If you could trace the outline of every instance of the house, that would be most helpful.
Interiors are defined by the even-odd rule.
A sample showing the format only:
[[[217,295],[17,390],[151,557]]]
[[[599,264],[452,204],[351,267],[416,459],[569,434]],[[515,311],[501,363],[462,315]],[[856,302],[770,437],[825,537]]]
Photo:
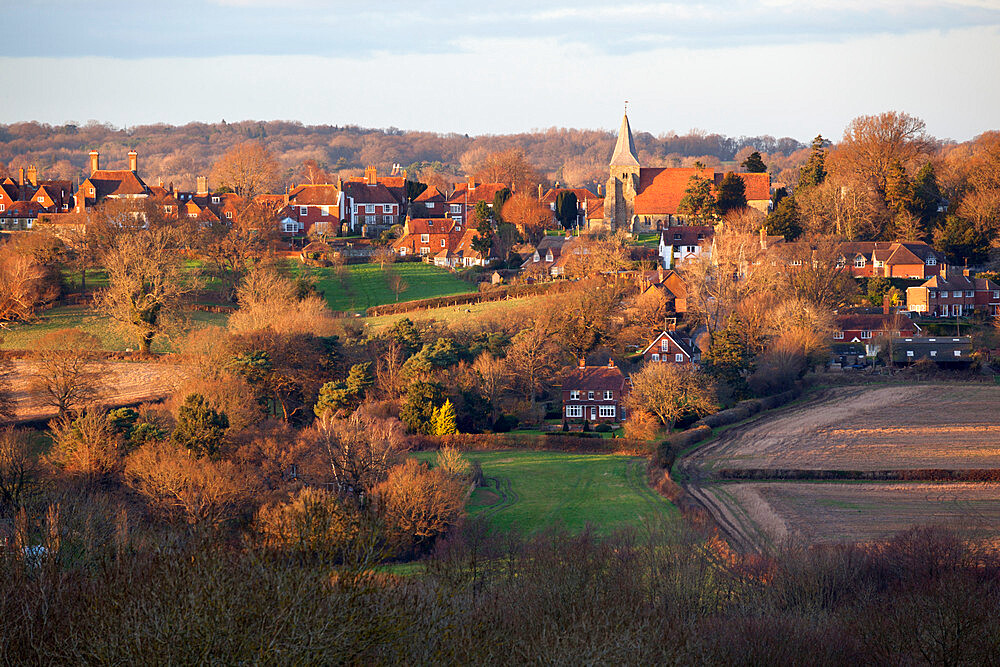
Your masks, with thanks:
[[[151,191],[138,175],[138,153],[133,150],[128,153],[129,168],[125,170],[106,170],[100,168],[99,152],[95,150],[90,152],[90,161],[91,175],[81,183],[74,197],[75,212],[80,213],[108,199],[134,199],[147,198]]]
[[[905,337],[894,340],[892,347],[892,360],[894,364],[910,364],[923,359],[928,359],[941,366],[950,367],[959,367],[971,364],[973,359],[972,337],[964,336],[955,337]]]
[[[571,226],[586,228],[587,224],[587,216],[590,200],[598,199],[598,196],[584,188],[561,188],[557,187],[548,189],[539,199],[539,203],[550,208],[553,214],[553,223],[556,223],[556,205],[559,195],[565,193],[572,193],[576,196],[577,202],[577,215],[575,220]]]
[[[923,242],[846,242],[841,245],[842,258],[841,262],[850,268],[854,277],[918,278],[922,279],[939,274],[946,263],[946,257]]]
[[[700,353],[689,338],[682,337],[675,331],[664,331],[658,334],[642,353],[643,362],[650,363],[692,364],[700,361]]]
[[[834,328],[831,335],[832,341],[836,343],[848,342],[853,343],[862,343],[888,335],[897,337],[918,335],[921,329],[905,315],[850,313],[837,315],[834,320]]]
[[[586,203],[587,208],[586,217],[586,229],[595,229],[603,225],[604,217],[604,198],[596,198],[588,199]]]
[[[366,169],[364,180],[350,180],[342,184],[345,200],[344,216],[347,220],[351,233],[364,232],[367,237],[375,236],[399,221],[402,209],[396,194],[384,184],[379,182],[376,168],[371,166]]]
[[[418,255],[427,258],[436,265],[454,268],[458,266],[464,267],[487,264],[491,258],[485,258],[470,246],[478,234],[475,229],[469,229],[461,221],[444,218],[417,218],[404,221],[404,234],[392,243],[392,250],[401,256]]]
[[[907,288],[907,310],[937,317],[956,317],[965,316],[978,312],[991,316],[1000,315],[1000,287],[989,279],[972,277],[967,271],[957,275],[946,267],[942,267],[941,273],[930,278],[920,286]]]
[[[671,310],[680,315],[684,315],[687,311],[686,303],[687,297],[687,287],[680,275],[675,270],[666,270],[662,267],[658,267],[655,273],[643,275],[639,282],[639,290],[641,295],[654,290],[664,296]]]
[[[379,176],[375,166],[367,166],[365,176],[350,177],[346,183],[367,183],[372,180],[379,185],[385,187],[399,207],[401,216],[408,202],[407,191],[408,174],[406,170],[400,170],[399,165],[394,165],[391,174],[387,176]]]
[[[609,173],[604,200],[604,224],[611,230],[623,228],[633,233],[656,231],[685,222],[687,216],[677,211],[692,178],[696,176],[709,182],[713,191],[725,175],[710,168],[693,167],[683,168],[649,168],[640,165],[626,113],[623,119],[609,165]],[[770,176],[765,173],[737,173],[744,183],[747,205],[764,213],[770,211]]]
[[[569,232],[564,235],[546,235],[540,240],[531,256],[524,261],[521,268],[523,272],[539,277],[544,276],[557,277],[565,275],[567,262],[570,262],[575,253],[588,252],[585,246],[579,241],[579,237],[574,237]]]
[[[580,365],[565,375],[562,382],[563,413],[566,419],[580,419],[592,422],[622,422],[626,416],[623,401],[627,391],[627,379],[611,359],[607,366],[586,366],[582,360]]]
[[[697,257],[703,252],[710,252],[710,242],[714,234],[714,228],[710,226],[698,225],[683,225],[665,229],[661,232],[658,248],[658,253],[662,267],[668,269],[675,268],[684,262]]]
[[[0,212],[0,229],[8,231],[24,231],[32,229],[37,221],[40,214],[44,212],[42,206],[36,202],[32,201],[17,201]]]
[[[450,218],[460,221],[467,221],[470,214],[478,203],[483,202],[490,208],[492,208],[496,194],[505,189],[510,189],[507,185],[500,183],[481,183],[476,181],[470,176],[466,182],[457,184],[454,192],[447,202],[448,209],[446,213]]]
[[[445,217],[448,211],[447,198],[434,186],[429,186],[413,200],[410,213],[411,217],[425,218],[441,217]]]
[[[288,195],[288,205],[297,208],[298,232],[305,235],[313,233],[338,235],[342,221],[348,217],[346,199],[342,188],[335,184],[303,184],[292,188]]]

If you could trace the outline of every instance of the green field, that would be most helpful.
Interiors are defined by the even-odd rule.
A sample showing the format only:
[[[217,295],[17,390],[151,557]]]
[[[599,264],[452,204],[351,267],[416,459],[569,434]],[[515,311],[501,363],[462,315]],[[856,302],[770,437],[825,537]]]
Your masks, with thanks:
[[[675,521],[680,516],[677,508],[650,488],[646,479],[646,460],[639,457],[528,451],[466,452],[466,459],[480,461],[488,486],[475,490],[467,508],[470,515],[485,517],[495,530],[505,531],[513,528],[528,532],[559,524],[571,531],[581,531],[589,522],[599,534],[607,534],[621,528],[643,525],[647,521]],[[426,452],[416,455],[422,460],[433,461],[435,453]]]
[[[332,311],[361,312],[372,306],[396,302],[396,294],[390,289],[384,273],[378,264],[346,265],[346,280],[342,283],[333,269],[311,269],[311,274],[318,278],[316,287],[324,295]],[[446,269],[419,262],[399,262],[391,265],[391,270],[399,274],[406,283],[406,288],[399,294],[398,301],[408,301],[475,291],[475,286],[460,279]]]
[[[532,301],[545,297],[522,297],[524,298],[484,302],[405,312],[396,314],[365,318],[364,321],[375,330],[391,325],[402,318],[408,318],[414,321],[431,319],[450,324],[454,324],[465,320],[488,316],[511,316],[516,310],[526,308]]]
[[[42,311],[36,321],[29,324],[14,324],[1,334],[0,349],[31,349],[35,341],[51,331],[69,328],[79,328],[96,336],[106,351],[121,351],[136,347],[136,342],[123,337],[108,318],[85,306],[65,306]],[[190,320],[193,329],[209,326],[225,326],[228,316],[224,314],[195,311],[184,313]],[[170,343],[162,338],[154,341],[152,352],[170,352]]]

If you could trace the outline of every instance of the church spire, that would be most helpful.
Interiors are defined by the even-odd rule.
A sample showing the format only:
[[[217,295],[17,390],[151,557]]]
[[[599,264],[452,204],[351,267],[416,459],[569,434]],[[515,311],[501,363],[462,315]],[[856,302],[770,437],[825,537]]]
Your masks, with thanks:
[[[638,167],[639,163],[627,115],[627,106],[618,135],[614,151],[611,158],[609,166],[625,166]]]

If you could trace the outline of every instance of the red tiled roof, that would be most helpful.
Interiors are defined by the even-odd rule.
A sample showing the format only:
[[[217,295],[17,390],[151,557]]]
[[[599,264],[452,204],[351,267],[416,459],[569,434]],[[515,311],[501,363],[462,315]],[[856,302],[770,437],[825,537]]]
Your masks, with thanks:
[[[414,199],[414,202],[425,202],[427,201],[442,202],[446,201],[446,197],[434,186],[428,186],[423,192]]]
[[[468,203],[470,207],[482,201],[491,204],[493,203],[496,193],[508,187],[505,183],[478,183],[474,188],[470,190],[467,182],[456,184],[456,189],[448,202],[456,204]]]
[[[597,195],[584,188],[551,188],[540,198],[540,203],[548,205],[554,204],[559,194],[563,192],[572,192],[576,195],[579,206],[585,201],[597,198]]]
[[[344,183],[344,191],[346,195],[351,197],[356,203],[375,203],[379,204],[394,203],[399,204],[397,198],[386,186],[381,183],[370,185],[364,182],[358,182],[350,181]]]
[[[612,390],[619,391],[625,383],[625,377],[619,368],[615,366],[585,366],[575,368],[567,373],[563,378],[562,383],[563,388],[567,390]]]
[[[662,231],[661,236],[661,242],[665,245],[675,246],[680,245],[698,245],[704,241],[710,240],[714,234],[714,227],[705,225],[683,225],[668,228]]]
[[[743,180],[745,187],[745,198],[748,202],[758,200],[770,200],[770,176],[766,173],[735,173]],[[726,174],[721,173],[714,173],[714,183],[717,188]]]
[[[635,201],[635,213],[639,215],[673,215],[677,213],[677,208],[692,177],[697,175],[714,183],[714,170],[710,168],[641,168],[639,174],[639,186]]]
[[[133,172],[129,170],[96,170],[87,180],[95,186],[97,200],[110,196],[118,196],[148,194],[148,190],[143,181]]]
[[[603,218],[604,208],[604,198],[595,198],[587,200],[587,205],[588,209],[586,213],[587,220]]]
[[[295,187],[289,194],[290,202],[299,205],[336,205],[339,201],[340,191],[336,185],[330,184],[303,184]]]

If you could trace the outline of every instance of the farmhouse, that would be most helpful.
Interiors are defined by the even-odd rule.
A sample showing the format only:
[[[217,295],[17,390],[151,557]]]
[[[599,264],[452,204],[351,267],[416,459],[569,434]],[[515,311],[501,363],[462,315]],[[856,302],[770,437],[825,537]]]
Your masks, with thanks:
[[[669,363],[682,365],[696,363],[700,358],[700,354],[690,339],[679,336],[676,331],[665,331],[658,334],[642,353],[643,361],[647,363]]]
[[[933,276],[920,286],[907,288],[907,310],[939,317],[958,317],[978,312],[991,316],[1000,315],[1000,286],[985,278],[974,278],[966,273],[954,275],[945,266],[940,275]]]
[[[624,420],[625,416],[622,403],[627,389],[627,379],[611,359],[607,366],[586,366],[582,360],[580,365],[565,375],[562,382],[563,414],[568,419],[581,419],[593,422],[619,422]]]

